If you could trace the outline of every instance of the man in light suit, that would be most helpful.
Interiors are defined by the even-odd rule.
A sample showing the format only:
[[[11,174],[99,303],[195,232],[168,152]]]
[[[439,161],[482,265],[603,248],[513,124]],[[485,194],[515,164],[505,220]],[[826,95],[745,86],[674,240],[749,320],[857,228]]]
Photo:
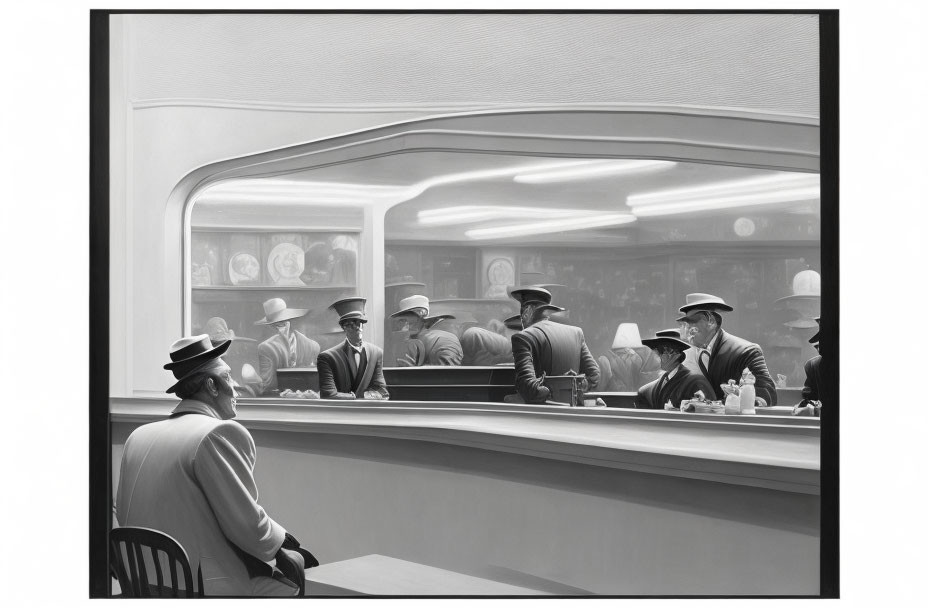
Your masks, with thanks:
[[[511,396],[506,397],[507,402],[545,403],[552,393],[544,383],[546,375],[557,376],[565,375],[570,371],[585,375],[584,391],[595,390],[600,377],[600,370],[586,344],[582,329],[554,321],[548,318],[553,312],[564,312],[563,308],[550,304],[551,293],[540,287],[525,287],[511,291],[511,296],[520,302],[521,319],[524,329],[511,337],[516,377],[515,381],[518,399]]]
[[[692,346],[673,335],[664,335],[649,339],[640,340],[644,345],[650,348],[659,360],[662,373],[659,378],[639,388],[635,406],[641,409],[663,409],[666,403],[670,402],[673,407],[678,408],[683,400],[692,399],[697,390],[708,396],[714,393],[703,375],[698,373],[693,373],[683,365],[686,350]],[[665,330],[657,333],[668,333]]]
[[[762,407],[777,405],[777,394],[775,384],[768,370],[762,350],[758,345],[723,331],[721,313],[734,310],[719,297],[709,294],[695,293],[686,295],[687,303],[679,309],[682,315],[677,321],[686,322],[690,339],[694,345],[700,349],[697,359],[698,364],[713,390],[714,398],[723,401],[726,396],[721,386],[731,380],[740,381],[744,369],[749,369],[755,378],[755,406]]]
[[[398,358],[397,365],[401,367],[411,367],[427,365],[458,366],[462,364],[463,350],[460,341],[456,335],[450,332],[431,327],[444,319],[455,318],[451,315],[443,315],[429,316],[429,299],[422,295],[413,295],[403,299],[399,303],[400,310],[392,314],[391,318],[400,318],[406,322],[409,333],[409,338],[406,343],[406,352]]]
[[[320,397],[332,399],[390,399],[382,369],[383,351],[378,347],[362,340],[363,326],[368,321],[364,313],[365,298],[357,297],[349,297],[333,303],[329,308],[334,309],[339,316],[339,323],[346,335],[345,341],[321,353],[318,358]]]
[[[311,554],[299,548],[299,543],[257,503],[258,493],[253,475],[257,450],[248,430],[235,421],[237,395],[229,366],[220,358],[232,342],[224,341],[214,346],[206,334],[179,339],[171,346],[171,362],[163,366],[173,372],[177,382],[166,391],[183,399],[167,419],[138,427],[129,437],[124,448],[116,497],[116,518],[120,525],[152,528],[171,535],[185,549],[193,572],[201,575],[205,595],[264,596],[295,596],[305,567],[318,565]],[[279,573],[268,564],[274,559]]]
[[[258,395],[278,390],[277,370],[298,367],[308,367],[315,366],[320,347],[318,343],[301,333],[291,328],[291,321],[306,315],[309,309],[289,309],[282,298],[273,298],[262,303],[266,315],[254,324],[259,325],[272,325],[278,333],[258,345],[259,378],[244,378],[249,385],[255,385],[255,391]]]

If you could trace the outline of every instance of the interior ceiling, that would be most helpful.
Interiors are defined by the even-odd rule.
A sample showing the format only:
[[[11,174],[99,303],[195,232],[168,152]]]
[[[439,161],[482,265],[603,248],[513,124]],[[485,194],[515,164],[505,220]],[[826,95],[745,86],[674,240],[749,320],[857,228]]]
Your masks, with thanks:
[[[353,106],[432,107],[577,104],[658,104],[740,109],[817,117],[819,113],[818,15],[795,14],[558,14],[143,14],[122,16],[127,26],[129,96],[137,102],[167,103],[212,101],[349,107]]]
[[[784,172],[719,165],[681,162],[667,168],[638,174],[605,176],[541,184],[515,182],[514,176],[529,169],[577,161],[579,159],[440,152],[417,152],[398,154],[254,180],[224,182],[210,189],[196,205],[223,206],[234,204],[236,192],[247,192],[240,204],[276,203],[298,207],[326,203],[324,199],[331,188],[348,192],[356,199],[345,203],[358,205],[381,204],[389,208],[385,221],[385,236],[388,241],[466,244],[470,245],[552,243],[579,245],[604,245],[626,242],[630,231],[698,217],[736,217],[746,212],[744,207],[639,219],[630,225],[565,231],[526,237],[510,237],[500,240],[474,240],[465,234],[465,230],[551,218],[551,210],[564,210],[630,213],[625,198],[635,194],[770,176]],[[441,226],[422,225],[419,212],[462,205],[486,205],[520,207],[525,209],[524,217],[505,220],[492,219]],[[782,203],[749,208],[748,212],[769,214],[818,214],[818,202]],[[366,197],[369,191],[384,199],[379,203]]]

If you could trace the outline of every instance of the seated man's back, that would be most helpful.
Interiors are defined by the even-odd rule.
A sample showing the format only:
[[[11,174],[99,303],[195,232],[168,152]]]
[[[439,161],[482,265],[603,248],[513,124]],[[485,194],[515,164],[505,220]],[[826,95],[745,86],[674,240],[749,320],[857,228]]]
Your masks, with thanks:
[[[270,518],[257,501],[258,494],[251,474],[255,461],[255,446],[247,430],[235,421],[219,419],[208,415],[180,414],[166,420],[142,426],[129,437],[124,450],[116,503],[116,516],[121,525],[153,528],[171,535],[185,548],[195,577],[199,566],[202,570],[206,595],[266,595],[268,590],[255,588],[255,583],[268,583],[266,577],[252,580],[238,549],[264,561],[271,561],[284,539],[284,529]],[[177,410],[198,409],[197,401],[183,401]]]

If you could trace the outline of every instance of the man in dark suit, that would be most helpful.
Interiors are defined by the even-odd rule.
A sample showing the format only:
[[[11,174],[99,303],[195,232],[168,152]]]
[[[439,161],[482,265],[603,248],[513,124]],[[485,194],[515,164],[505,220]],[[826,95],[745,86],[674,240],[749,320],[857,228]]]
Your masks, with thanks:
[[[722,330],[722,313],[734,310],[719,297],[708,294],[687,294],[687,303],[679,309],[683,316],[676,320],[686,322],[691,341],[699,350],[697,363],[711,386],[715,399],[724,400],[726,395],[720,386],[732,379],[738,382],[747,368],[755,376],[755,405],[761,407],[777,405],[777,395],[775,385],[769,373],[761,347]]]
[[[636,400],[636,407],[643,409],[663,409],[668,400],[676,409],[680,407],[681,401],[692,398],[696,392],[701,390],[705,396],[714,394],[708,382],[701,374],[693,373],[682,364],[685,358],[685,351],[690,348],[689,344],[672,335],[666,335],[642,340],[643,345],[650,347],[660,361],[660,367],[663,372],[659,378],[641,387]]]
[[[453,333],[431,327],[442,320],[455,317],[448,315],[429,316],[429,299],[422,295],[413,295],[403,299],[399,303],[400,310],[392,314],[391,318],[400,318],[406,322],[409,333],[405,351],[397,360],[397,365],[401,367],[411,367],[427,365],[458,366],[462,364],[463,350],[459,338]]]
[[[546,375],[559,376],[572,372],[584,375],[586,386],[581,386],[584,391],[594,390],[599,382],[600,372],[598,365],[587,347],[582,329],[553,321],[546,317],[553,312],[563,312],[563,308],[550,304],[551,294],[542,287],[527,287],[513,290],[510,295],[521,303],[521,319],[524,329],[511,337],[516,376],[516,389],[521,400],[526,403],[545,403],[552,393],[544,383]]]
[[[378,347],[362,340],[363,324],[368,323],[364,312],[365,298],[357,297],[349,297],[335,302],[329,308],[334,309],[339,316],[339,323],[346,335],[345,341],[321,353],[318,357],[317,363],[321,398],[336,399],[368,399],[375,400],[388,399],[389,395],[382,370],[383,351]]]
[[[258,345],[259,377],[246,377],[243,372],[243,380],[251,386],[257,395],[274,392],[278,390],[277,370],[298,367],[307,367],[315,365],[320,348],[318,343],[291,327],[291,321],[304,316],[308,313],[308,309],[290,309],[282,298],[273,298],[262,303],[266,315],[254,324],[274,327],[276,334]]]
[[[807,401],[821,401],[823,405],[827,402],[832,405],[827,395],[824,395],[823,386],[821,375],[821,368],[822,356],[820,354],[806,362],[804,366],[806,377],[802,392],[803,399]],[[819,338],[819,331],[808,340],[820,353]],[[820,322],[820,317],[815,317],[816,322]]]

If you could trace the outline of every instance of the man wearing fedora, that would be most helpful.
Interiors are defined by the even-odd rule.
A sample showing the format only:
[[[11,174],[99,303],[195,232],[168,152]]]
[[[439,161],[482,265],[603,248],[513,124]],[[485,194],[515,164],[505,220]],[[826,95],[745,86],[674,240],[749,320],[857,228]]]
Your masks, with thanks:
[[[701,390],[707,396],[713,393],[708,381],[701,374],[693,373],[682,364],[685,358],[685,351],[690,349],[691,345],[681,340],[678,335],[664,335],[642,340],[643,344],[651,349],[654,354],[659,360],[662,373],[659,378],[639,388],[635,407],[642,409],[663,409],[668,400],[676,409],[680,407],[681,401],[692,398],[696,392]]]
[[[715,399],[724,400],[726,395],[720,386],[731,380],[739,381],[746,367],[755,377],[756,405],[762,407],[776,405],[777,399],[775,384],[769,373],[761,348],[755,344],[726,332],[722,328],[722,312],[730,312],[734,309],[718,297],[710,294],[694,293],[686,296],[686,304],[679,309],[682,314],[676,321],[686,323],[688,336],[693,345],[700,349],[697,356],[697,363],[710,385]]]
[[[531,286],[511,290],[511,296],[520,302],[520,317],[524,329],[511,337],[515,369],[515,383],[519,399],[525,403],[546,403],[552,391],[544,384],[546,376],[560,376],[572,372],[584,375],[586,385],[583,390],[594,390],[599,382],[600,371],[586,344],[582,328],[556,322],[547,317],[552,313],[563,312],[563,308],[551,304],[551,292],[541,287]],[[508,401],[518,401],[510,397]]]
[[[339,324],[345,333],[345,341],[321,353],[318,358],[320,397],[332,399],[388,399],[389,395],[382,370],[383,351],[378,347],[362,340],[363,327],[368,321],[363,311],[367,300],[361,297],[349,297],[334,302],[329,308],[334,310],[339,316]]]
[[[298,593],[298,583],[304,576],[304,568],[319,564],[282,526],[273,520],[257,502],[258,492],[253,475],[257,450],[248,430],[235,421],[237,394],[229,366],[220,358],[232,342],[228,340],[213,345],[206,334],[179,339],[171,347],[171,362],[163,367],[172,371],[177,382],[166,390],[182,399],[167,419],[143,425],[131,434],[124,447],[116,496],[116,518],[120,525],[158,529],[176,539],[186,551],[193,572],[200,574],[204,595],[266,596],[292,596]],[[266,563],[274,560],[283,577]]]
[[[391,315],[391,318],[397,318],[406,322],[409,334],[405,352],[396,360],[399,367],[411,367],[427,365],[460,366],[463,359],[463,349],[457,336],[453,333],[431,327],[442,320],[455,317],[451,315],[429,316],[429,299],[422,295],[413,295],[402,299],[399,303],[399,310]]]
[[[282,298],[272,298],[263,303],[265,316],[254,324],[274,327],[276,334],[258,345],[259,378],[245,378],[249,384],[256,384],[256,394],[264,394],[278,389],[277,370],[290,368],[315,366],[320,349],[319,344],[298,331],[291,328],[291,321],[306,315],[309,309],[290,309]]]
[[[805,362],[804,369],[806,378],[802,390],[802,394],[804,401],[818,401],[823,404],[834,405],[830,402],[829,395],[823,390],[825,386],[822,380],[821,373],[822,355],[820,354]],[[816,332],[809,340],[809,343],[813,344],[816,350],[820,352],[819,338],[820,332]],[[815,322],[820,323],[820,317],[815,317]]]

